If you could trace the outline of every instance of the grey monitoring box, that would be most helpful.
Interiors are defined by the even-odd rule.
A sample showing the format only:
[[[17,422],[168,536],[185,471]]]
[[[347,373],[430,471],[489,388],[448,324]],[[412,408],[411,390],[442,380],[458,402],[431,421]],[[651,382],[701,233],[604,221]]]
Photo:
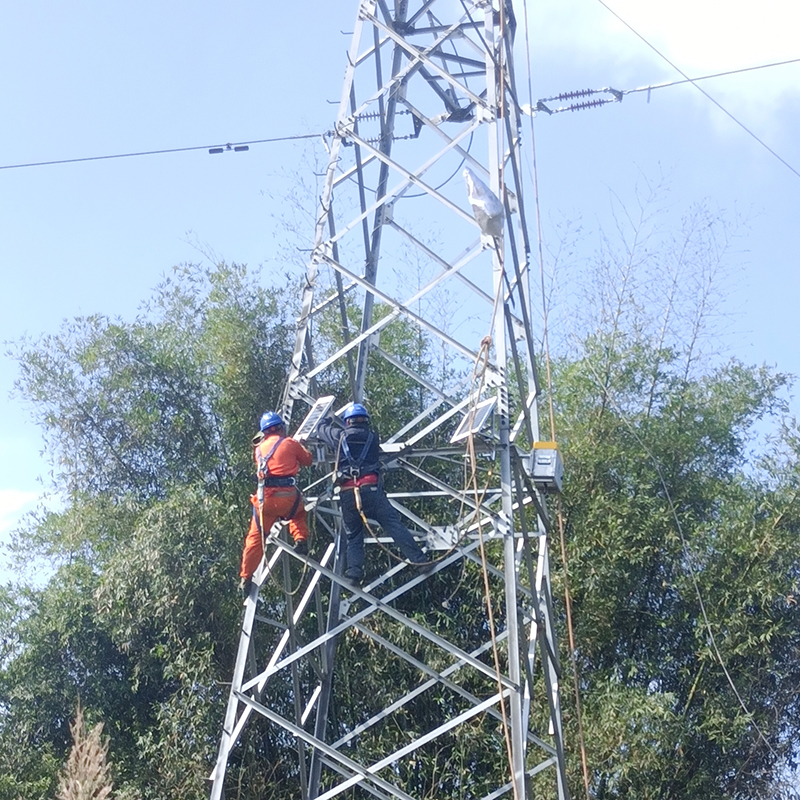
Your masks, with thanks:
[[[537,488],[542,491],[560,493],[562,489],[563,475],[564,471],[560,453],[555,442],[535,442],[530,457],[528,473]]]

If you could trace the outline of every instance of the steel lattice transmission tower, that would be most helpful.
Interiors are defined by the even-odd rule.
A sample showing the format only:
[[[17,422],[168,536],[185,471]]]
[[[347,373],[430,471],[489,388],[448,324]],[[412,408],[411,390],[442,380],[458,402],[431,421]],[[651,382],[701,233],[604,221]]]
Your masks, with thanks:
[[[213,779],[212,800],[222,798],[248,726],[264,725],[284,748],[291,742],[298,757],[283,769],[297,785],[296,798],[369,797],[411,799],[408,786],[419,786],[419,795],[527,798],[532,775],[551,773],[549,797],[567,798],[559,692],[559,668],[550,589],[546,485],[536,470],[539,390],[529,291],[530,268],[520,149],[520,109],[513,69],[514,13],[507,0],[361,0],[358,10],[335,129],[327,138],[329,155],[282,413],[297,423],[321,394],[396,409],[391,430],[382,425],[389,497],[437,564],[427,576],[387,555],[380,541],[367,540],[368,584],[359,589],[342,579],[341,519],[325,458],[304,492],[317,537],[310,558],[296,556],[281,533],[273,532],[245,609],[239,650]],[[386,670],[385,697],[362,697],[343,691],[337,670],[361,646],[370,658],[359,670]],[[387,397],[393,386],[403,386],[402,397]]]

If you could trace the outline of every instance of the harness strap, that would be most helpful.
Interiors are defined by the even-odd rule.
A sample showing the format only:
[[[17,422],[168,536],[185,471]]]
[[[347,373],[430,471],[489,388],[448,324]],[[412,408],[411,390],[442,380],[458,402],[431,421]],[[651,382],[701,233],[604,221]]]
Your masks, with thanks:
[[[295,501],[292,507],[287,516],[280,518],[283,520],[289,520],[293,518],[296,513],[303,498],[299,488],[295,487],[296,492],[296,496]]]
[[[274,454],[280,444],[287,437],[279,437],[266,456],[262,456],[259,452],[258,460],[259,472],[264,471],[268,474],[269,472],[268,462]]]
[[[346,458],[350,465],[350,471],[355,468],[358,472],[360,478],[360,471],[369,449],[374,439],[374,432],[370,430],[364,444],[360,454],[357,459],[354,459],[348,444],[346,435],[342,435],[340,441],[341,448]]]
[[[253,517],[255,521],[258,531],[262,538],[262,544],[263,542],[263,533],[261,525],[260,512],[259,507],[258,509],[254,504],[253,509]]]
[[[255,446],[259,449],[257,458],[258,462],[258,486],[257,493],[259,502],[263,503],[265,480],[269,473],[268,463],[280,444],[286,437],[279,437],[266,456],[261,456],[259,444]]]
[[[269,476],[264,478],[264,486],[270,488],[287,487],[296,486],[296,478],[293,476]]]

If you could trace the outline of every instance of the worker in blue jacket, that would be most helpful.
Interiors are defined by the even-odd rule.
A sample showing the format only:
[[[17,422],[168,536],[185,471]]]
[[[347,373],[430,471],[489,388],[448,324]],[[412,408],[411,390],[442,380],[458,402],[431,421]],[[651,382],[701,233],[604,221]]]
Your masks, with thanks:
[[[351,403],[343,413],[344,429],[335,426],[332,418],[322,420],[315,435],[335,452],[335,480],[340,489],[340,504],[347,537],[347,556],[344,576],[355,583],[363,582],[365,518],[376,520],[386,533],[390,535],[406,560],[420,567],[426,573],[432,566],[410,532],[403,524],[397,511],[390,503],[383,488],[381,473],[379,436],[370,428],[369,415],[363,404]]]

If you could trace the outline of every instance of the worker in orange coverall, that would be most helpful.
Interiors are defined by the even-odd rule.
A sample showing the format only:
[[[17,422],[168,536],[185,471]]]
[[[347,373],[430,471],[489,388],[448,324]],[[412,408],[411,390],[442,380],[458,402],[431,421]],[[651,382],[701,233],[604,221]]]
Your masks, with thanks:
[[[276,412],[267,412],[261,416],[260,427],[263,435],[256,445],[254,455],[258,472],[259,494],[251,496],[253,512],[243,551],[240,573],[240,589],[245,596],[250,594],[251,579],[263,556],[263,543],[277,519],[288,520],[289,530],[293,538],[295,552],[301,555],[307,555],[309,533],[302,494],[296,484],[296,475],[301,467],[309,466],[313,459],[311,452],[298,442],[287,435],[283,419]]]

